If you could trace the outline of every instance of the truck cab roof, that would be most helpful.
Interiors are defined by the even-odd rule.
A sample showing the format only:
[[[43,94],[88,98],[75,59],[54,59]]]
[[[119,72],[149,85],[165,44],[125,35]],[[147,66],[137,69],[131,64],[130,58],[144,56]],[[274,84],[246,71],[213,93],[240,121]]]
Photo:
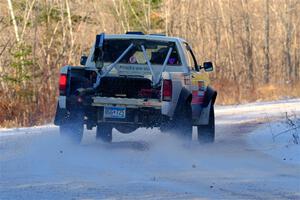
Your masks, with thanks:
[[[178,37],[173,37],[156,34],[133,34],[129,33],[131,34],[105,34],[105,39],[138,39],[155,40],[163,41],[178,42],[187,42],[183,39]]]

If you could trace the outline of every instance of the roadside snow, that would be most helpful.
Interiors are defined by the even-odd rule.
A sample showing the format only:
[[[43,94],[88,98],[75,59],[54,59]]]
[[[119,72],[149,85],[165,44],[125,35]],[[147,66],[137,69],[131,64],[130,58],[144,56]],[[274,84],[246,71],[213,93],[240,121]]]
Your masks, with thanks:
[[[27,134],[40,133],[46,129],[53,128],[57,127],[56,126],[52,124],[47,124],[45,125],[29,127],[13,128],[0,128],[0,138],[3,137],[7,136],[11,136]]]
[[[300,99],[291,99],[287,100],[283,100],[266,102],[258,102],[238,105],[222,106],[215,106],[215,110],[216,116],[221,116],[217,119],[218,123],[237,124],[256,121],[264,122],[268,122],[276,120],[285,119],[285,114],[292,115],[300,117]],[[230,120],[228,120],[230,116]]]
[[[300,166],[300,128],[297,123],[293,126],[286,122],[282,121],[280,122],[276,122],[264,124],[263,126],[253,132],[249,134],[248,139],[249,144],[254,148],[267,154],[275,158],[283,161],[289,163],[296,164]]]

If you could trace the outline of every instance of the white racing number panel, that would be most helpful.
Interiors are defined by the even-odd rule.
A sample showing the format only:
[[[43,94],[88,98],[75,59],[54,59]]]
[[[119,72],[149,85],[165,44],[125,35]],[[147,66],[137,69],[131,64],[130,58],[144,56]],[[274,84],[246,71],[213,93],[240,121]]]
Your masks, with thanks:
[[[124,107],[115,107],[105,106],[104,109],[104,118],[111,118],[122,119],[126,118],[126,108]]]

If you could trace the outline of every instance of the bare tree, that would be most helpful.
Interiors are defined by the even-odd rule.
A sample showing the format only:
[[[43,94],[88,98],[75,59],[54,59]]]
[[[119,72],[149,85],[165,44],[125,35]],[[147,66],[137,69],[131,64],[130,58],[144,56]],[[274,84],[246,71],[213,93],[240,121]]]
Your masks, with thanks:
[[[264,54],[265,58],[264,69],[264,83],[267,84],[269,83],[270,69],[270,17],[269,10],[270,4],[269,0],[265,0],[265,8],[264,25]]]
[[[284,28],[285,32],[284,50],[284,58],[286,69],[286,78],[287,80],[291,80],[292,73],[293,69],[291,57],[291,49],[292,33],[293,29],[291,21],[291,2],[290,0],[286,0],[285,3],[284,8],[285,6],[284,16],[282,17],[283,23]]]
[[[66,64],[78,64],[79,58],[83,51],[87,52],[94,41],[95,35],[100,32],[113,33],[123,33],[129,30],[137,30],[159,33],[185,38],[192,46],[199,63],[207,59],[212,60],[216,67],[215,73],[210,73],[211,80],[219,92],[218,103],[235,103],[263,98],[259,92],[262,87],[266,98],[275,98],[284,95],[293,96],[300,95],[300,0],[264,0],[260,1],[240,0],[116,0],[109,1],[67,0],[27,0],[19,1],[7,0],[6,4],[0,3],[0,93],[4,94],[0,102],[0,113],[5,114],[0,116],[0,126],[4,119],[20,125],[37,124],[52,119],[55,105],[59,69]],[[15,85],[9,83],[5,77],[18,74],[13,66],[21,67],[30,77]],[[270,97],[264,89],[266,86],[270,88]],[[24,93],[19,95],[16,91]],[[283,83],[291,83],[287,86]],[[20,108],[20,104],[25,106]]]
[[[73,29],[72,24],[71,13],[70,9],[69,2],[68,0],[65,0],[67,13],[68,15],[68,21],[69,29],[71,44],[69,52],[69,61],[68,61],[70,64],[72,57],[72,55],[74,44]]]
[[[243,19],[245,35],[244,39],[242,41],[243,45],[244,53],[245,64],[247,65],[248,73],[248,80],[250,81],[250,85],[253,86],[254,82],[254,70],[253,51],[253,47],[251,31],[251,26],[250,13],[248,0],[241,0],[243,11]]]
[[[11,0],[7,0],[8,2],[8,7],[11,17],[13,24],[14,29],[17,42],[20,42],[20,38],[18,30],[18,28],[15,17],[13,8]]]

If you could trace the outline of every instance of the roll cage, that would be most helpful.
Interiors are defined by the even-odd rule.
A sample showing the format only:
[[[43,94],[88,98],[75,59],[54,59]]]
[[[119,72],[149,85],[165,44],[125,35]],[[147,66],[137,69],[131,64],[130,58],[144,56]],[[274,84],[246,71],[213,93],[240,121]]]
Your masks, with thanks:
[[[132,39],[131,42],[125,50],[114,61],[106,67],[104,69],[104,56],[105,50],[104,45],[105,39],[105,35],[106,34],[102,33],[98,35],[97,34],[96,38],[93,55],[92,58],[92,62],[95,62],[95,64],[97,75],[97,79],[95,85],[94,83],[94,88],[98,87],[100,83],[102,78],[108,75],[111,70],[116,67],[116,66],[125,56],[128,52],[134,48],[134,47],[142,50],[143,56],[150,71],[152,76],[152,84],[154,87],[160,85],[162,76],[162,74],[165,70],[171,54],[174,49],[176,48],[174,42],[166,42],[168,48],[167,55],[166,55],[162,64],[162,67],[159,72],[157,76],[154,72],[154,70],[152,64],[147,54],[145,47],[147,39]]]

